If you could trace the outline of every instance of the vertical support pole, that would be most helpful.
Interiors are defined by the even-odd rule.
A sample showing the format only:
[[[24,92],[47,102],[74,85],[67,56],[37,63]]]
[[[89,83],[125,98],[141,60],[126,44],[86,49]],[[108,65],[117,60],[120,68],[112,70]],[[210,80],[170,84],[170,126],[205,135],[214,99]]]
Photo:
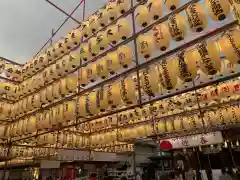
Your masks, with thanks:
[[[137,81],[138,89],[139,103],[140,107],[142,104],[141,88],[140,83],[140,74],[138,68],[137,70]],[[138,37],[135,37],[133,41],[134,41],[134,46],[135,56],[136,66],[140,65],[139,64],[138,52],[137,47],[137,43],[136,38]],[[134,11],[131,12],[132,16],[132,20],[133,32],[133,37],[136,33],[136,28],[134,18]],[[131,0],[131,8],[135,7],[134,6],[134,2],[135,1]]]
[[[139,70],[137,70],[137,81],[139,101],[138,102],[141,107],[142,104],[142,99],[141,92],[140,79]],[[136,154],[135,150],[136,151],[135,145],[133,142],[134,146],[134,150],[132,154],[132,158],[133,174],[136,180]],[[136,38],[138,37],[135,37],[133,41],[134,41],[134,48],[135,56],[136,66],[140,65],[139,64],[138,54],[137,47],[137,43]],[[136,29],[134,17],[134,11],[131,12],[132,17],[132,21],[133,33],[133,37],[136,33]],[[135,1],[131,0],[131,8],[135,7],[134,6],[134,2]]]
[[[83,0],[83,5],[82,18],[83,22],[85,19],[85,12],[86,0]]]
[[[132,154],[132,162],[133,170],[133,174],[136,180],[136,156],[135,147],[134,150]]]
[[[52,29],[51,36],[50,45],[51,47],[53,43],[53,39],[55,32],[54,34],[54,29]]]

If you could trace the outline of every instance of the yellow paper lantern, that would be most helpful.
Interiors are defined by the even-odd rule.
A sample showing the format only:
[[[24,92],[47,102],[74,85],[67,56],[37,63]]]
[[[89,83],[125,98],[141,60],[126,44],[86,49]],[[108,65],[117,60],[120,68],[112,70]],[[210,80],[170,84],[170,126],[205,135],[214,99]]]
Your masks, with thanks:
[[[22,134],[22,130],[23,122],[22,120],[19,120],[17,124],[19,125],[17,125],[17,129],[16,133],[17,135],[21,135]]]
[[[203,8],[203,6],[199,3],[192,3],[194,4],[190,4],[185,11],[185,15],[186,14],[190,29],[194,32],[202,32],[206,27],[208,23],[208,20]]]
[[[44,56],[45,60],[43,61],[46,61],[47,65],[48,64],[52,63],[55,59],[53,51],[53,48],[52,47],[48,49],[47,50],[45,54],[45,58]],[[46,66],[45,64],[44,68]]]
[[[68,49],[71,49],[76,46],[80,44],[82,36],[82,33],[80,29],[75,29],[71,31],[65,39],[65,43]]]
[[[57,99],[61,97],[60,90],[60,82],[56,82],[52,85],[54,90],[52,94],[54,99]]]
[[[169,119],[170,120],[166,120],[166,129],[168,133],[172,133],[174,129],[173,128],[173,121]]]
[[[108,104],[112,107],[110,108],[115,108],[119,105],[121,104],[121,95],[120,86],[119,82],[115,82],[111,84],[108,87]]]
[[[91,82],[95,82],[95,81],[97,77],[97,64],[96,63],[92,63],[90,64],[86,67],[87,69],[87,79],[91,81]]]
[[[166,25],[162,23],[162,24],[155,25],[153,28],[153,36],[155,40],[156,46],[159,47],[160,50],[163,51],[167,50],[169,48],[171,40],[171,36],[168,28]]]
[[[181,117],[176,117],[178,118],[174,119],[173,124],[175,131],[178,132],[182,130],[183,128],[183,124],[182,126],[183,120],[182,122],[183,118]]]
[[[44,85],[44,80],[43,75],[44,74],[40,73],[36,75],[36,86],[39,87],[43,87]],[[38,88],[37,87],[37,89],[38,89]]]
[[[121,80],[120,84],[121,88],[120,86],[121,97],[123,101],[127,104],[132,104],[136,102],[137,98],[135,92],[136,92],[135,88],[135,84],[133,78],[128,78]]]
[[[63,94],[63,96],[68,94],[67,88],[66,85],[66,78],[64,78],[60,80],[60,92],[62,96]]]
[[[136,8],[135,13],[135,19],[137,24],[143,26],[141,27],[145,27],[149,24],[151,16],[150,18],[149,13],[147,7],[144,5],[140,5]]]
[[[29,63],[29,72],[32,76],[36,71],[36,69],[34,67],[34,62],[32,59]],[[13,64],[13,73],[15,68],[15,67]]]
[[[13,73],[14,65],[12,64],[6,64],[5,67],[5,75],[8,77],[13,77]]]
[[[197,51],[188,51],[186,52],[182,52],[178,54],[178,64],[179,78],[184,81],[186,82],[190,82],[194,80],[197,75],[197,62],[196,64]]]
[[[129,10],[131,2],[129,1],[131,0],[118,0],[117,3],[118,8],[121,14],[123,14]]]
[[[32,104],[33,108],[40,108],[41,104],[41,97],[39,93],[35,93],[33,99],[32,100]]]
[[[108,76],[108,66],[107,62],[105,58],[102,58],[98,60],[97,63],[97,75],[103,79],[106,79]]]
[[[66,87],[68,92],[71,93],[75,91],[77,87],[78,79],[77,75],[76,74],[72,74],[66,77]]]
[[[221,21],[225,19],[230,11],[230,5],[228,1],[216,0],[206,0],[206,6],[208,14],[211,18],[212,20],[217,21]]]
[[[88,18],[90,30],[93,32],[91,33],[94,33],[98,30],[99,26],[98,16],[95,14],[92,15]]]
[[[72,93],[77,87],[77,76],[73,74],[63,79],[61,79],[60,84],[60,93],[63,95],[67,95],[68,93]]]
[[[80,59],[83,61],[89,61],[87,60],[91,57],[88,45],[87,43],[82,43],[80,47]]]
[[[217,73],[217,71],[219,71],[221,67],[221,63],[218,46],[217,45],[215,42],[205,42],[205,41],[202,43],[197,47],[198,51],[197,59],[196,60],[200,62],[200,68],[202,71],[204,73],[208,75],[213,75]]]
[[[132,59],[131,48],[125,45],[121,45],[123,46],[120,46],[117,50],[118,57],[120,65],[124,68],[128,68],[128,65],[129,67],[132,63]]]
[[[240,31],[238,30],[234,30],[233,32],[229,33],[228,33],[222,37],[220,39],[218,42],[221,50],[223,53],[231,63],[236,64],[236,63],[240,64]]]
[[[63,113],[64,121],[70,121],[74,120],[74,119],[76,116],[76,102],[74,101],[67,101],[69,102],[65,102],[63,105]]]
[[[168,9],[172,11],[180,7],[180,0],[165,0],[164,3]]]
[[[53,75],[53,73],[50,68],[46,68],[43,72],[43,77],[45,81],[45,83],[50,83],[48,82],[52,81]]]
[[[86,117],[88,113],[87,114],[86,103],[85,104],[87,96],[80,96],[78,100],[78,106],[79,104],[78,109],[79,116],[84,117]]]
[[[27,111],[29,111],[33,109],[33,101],[34,97],[35,96],[31,95],[27,97]],[[39,97],[39,99],[40,99],[40,98]]]
[[[67,144],[67,135],[68,134],[62,133],[60,134],[59,135],[59,141],[60,145],[64,146],[65,145]]]
[[[148,0],[147,3],[147,7],[149,12],[152,19],[155,20],[159,19],[162,15],[162,2],[157,0]]]
[[[88,83],[88,76],[87,67],[81,67],[79,70],[79,84],[82,86],[86,86]]]
[[[7,103],[4,103],[1,105],[3,109],[2,108],[2,113],[4,117],[8,118],[10,116],[11,110],[11,105]]]
[[[56,62],[55,67],[55,72],[53,73],[57,74],[58,78],[60,77],[65,73],[63,68],[62,67],[62,61],[60,60]]]
[[[169,17],[168,22],[169,30],[173,40],[178,41],[179,41],[183,40],[186,34],[186,28],[184,20],[184,17],[182,15],[178,14],[174,14]]]
[[[89,51],[93,57],[97,56],[98,55],[100,51],[100,47],[97,41],[97,37],[93,37],[88,41],[89,47]]]
[[[67,67],[69,67],[68,64],[69,60],[68,62],[69,56],[65,55],[67,56],[64,56],[61,60],[61,70],[60,70],[62,75],[63,74],[64,74],[69,72],[70,68]]]
[[[97,95],[96,93],[97,99],[96,101],[97,107],[101,112],[104,112],[108,107],[108,91],[107,87],[102,87],[104,86],[100,87],[97,91]]]
[[[89,37],[93,34],[92,33],[90,26],[89,21],[85,21],[83,22],[82,23],[82,33],[85,38]]]
[[[177,84],[177,73],[175,69],[176,69],[177,65],[177,61],[174,59],[163,59],[161,63],[158,67],[159,71],[159,77],[160,83],[164,89],[170,90],[174,88]]]
[[[64,108],[63,104],[61,104],[57,106],[56,118],[58,122],[58,123],[62,123],[64,121],[63,114],[64,110],[63,112]]]
[[[220,124],[220,119],[219,121],[220,117],[219,113],[213,111],[209,111],[205,113],[204,116],[204,121],[211,126],[215,126]]]
[[[80,56],[79,52],[75,51],[73,52],[71,52],[68,57],[68,64],[67,62],[68,67],[68,71],[72,70],[76,68],[80,65]]]
[[[59,44],[56,46],[60,49],[61,55],[60,56],[68,52],[68,50],[65,43],[64,44],[64,40],[60,40],[60,42],[59,40],[57,44]]]
[[[27,98],[24,98],[22,102],[22,108],[23,112],[27,112]]]
[[[97,91],[94,91],[90,93],[86,96],[85,106],[86,104],[86,109],[89,115],[97,115],[99,113],[99,109],[97,107]]]
[[[109,52],[106,56],[105,58],[107,62],[107,65],[109,73],[113,75],[113,74],[117,73],[115,72],[118,71],[120,68],[121,67],[120,64],[118,57],[117,51],[112,51],[114,52]]]
[[[117,2],[109,2],[109,4],[108,2],[106,6],[106,10],[108,13],[109,19],[110,21],[114,21],[116,18],[117,20],[119,9],[118,5],[117,7]]]
[[[140,54],[140,55],[147,59],[148,58],[152,55],[153,51],[154,51],[155,45],[153,38],[151,35],[139,35],[137,38],[137,42],[138,50]]]
[[[32,132],[33,134],[36,130],[36,116],[30,116],[29,120],[28,118],[27,128],[27,132],[31,134]]]
[[[47,93],[46,89],[44,89],[40,91],[40,99],[42,104],[47,104],[48,102],[47,98],[47,94],[45,93]]]
[[[51,128],[51,124],[50,120],[51,116],[50,118],[50,112],[51,111],[48,110],[44,111],[43,116],[43,128],[47,130]]]
[[[104,50],[107,46],[108,48],[109,40],[107,37],[107,32],[105,31],[101,31],[97,34],[96,39],[98,47],[99,45],[100,50]]]
[[[101,26],[102,27],[106,26],[108,23],[109,15],[107,10],[105,9],[101,9],[97,12],[98,20],[98,21]]]
[[[118,27],[115,23],[114,25],[109,26],[107,30],[106,31],[108,32],[106,32],[108,40],[113,44],[115,44],[119,41],[121,37],[120,38],[120,33],[118,31]]]
[[[49,103],[52,103],[54,99],[53,94],[53,89],[52,85],[49,85],[47,88],[46,93],[46,97]]]
[[[5,61],[1,60],[0,61],[0,74],[2,74],[4,72],[5,68]]]
[[[159,79],[156,77],[159,77],[159,75],[157,67],[153,66],[155,67],[150,67],[143,70],[141,74],[141,82],[144,92],[149,96],[155,96],[155,94],[159,92]]]
[[[122,18],[117,21],[118,34],[119,33],[121,38],[123,39],[121,40],[126,40],[128,36],[129,37],[131,34],[131,27],[127,19],[123,18]]]
[[[51,110],[51,123],[52,127],[56,127],[58,125],[57,112],[57,107],[53,107]]]

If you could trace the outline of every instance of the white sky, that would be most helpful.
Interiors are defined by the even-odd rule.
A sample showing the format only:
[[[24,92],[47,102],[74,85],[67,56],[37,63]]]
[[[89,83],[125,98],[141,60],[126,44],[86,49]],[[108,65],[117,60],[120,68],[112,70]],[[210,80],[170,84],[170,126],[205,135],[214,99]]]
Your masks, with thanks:
[[[44,0],[1,0],[0,3],[0,44],[0,56],[10,59],[19,63],[24,63],[31,59],[45,43],[50,37],[52,28],[56,30],[67,17]],[[77,6],[80,0],[50,0],[57,5],[65,11],[70,14],[73,9]],[[105,4],[106,4],[107,0],[86,0],[86,18]],[[75,21],[69,19],[68,21],[57,34],[54,39],[58,39],[62,36],[65,36],[70,30],[78,25]],[[73,17],[79,20],[82,20],[82,6],[80,6],[78,10],[73,14]]]

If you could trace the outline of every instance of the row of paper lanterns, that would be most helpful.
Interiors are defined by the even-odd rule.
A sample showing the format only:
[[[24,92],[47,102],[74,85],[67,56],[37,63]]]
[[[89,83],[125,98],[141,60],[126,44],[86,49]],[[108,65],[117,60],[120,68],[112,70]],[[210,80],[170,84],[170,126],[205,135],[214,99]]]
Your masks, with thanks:
[[[221,64],[220,65],[219,51],[217,46],[214,42],[202,43],[198,48],[198,51],[192,51],[188,52],[180,53],[177,58],[178,58],[179,74],[181,79],[186,80],[190,80],[194,78],[191,76],[196,76],[196,63],[190,61],[189,59],[196,57],[195,59],[199,60],[200,68],[204,73],[212,75],[213,74],[220,70]],[[122,68],[119,67],[128,67],[132,63],[132,59],[131,52],[130,48],[126,46],[121,46],[117,52],[112,52],[107,55],[106,58],[99,60],[99,63],[93,63],[86,67],[81,68],[80,72],[81,72],[80,84],[85,85],[90,81],[94,81],[98,76],[98,75],[105,79],[109,71],[111,75]],[[23,95],[33,91],[38,88],[69,71],[77,67],[80,63],[79,58],[79,54],[75,52],[71,56],[67,56],[67,61],[63,58],[62,62],[55,64],[48,68],[44,71],[42,76],[39,77],[39,75],[28,80],[23,82],[18,89],[17,94]],[[235,31],[226,35],[219,40],[219,45],[221,50],[228,59],[232,64],[238,63],[239,50],[238,47],[238,41],[239,31],[235,29]],[[151,52],[151,47],[154,43],[151,37],[147,35],[143,35],[139,37],[140,50],[143,56],[150,56]],[[211,64],[210,62],[211,69],[206,69],[210,67],[205,60],[202,53],[205,48],[211,56]],[[183,72],[186,63],[190,72]],[[33,87],[28,85],[33,83]],[[165,43],[159,43],[162,45]],[[158,27],[161,29],[161,26]],[[184,76],[189,75],[186,77]]]
[[[162,2],[157,0],[148,0],[146,4],[138,6],[135,12],[135,17],[137,24],[141,25],[141,26],[145,27],[150,24],[151,19],[156,20],[161,17],[163,13],[162,8]],[[200,32],[207,26],[208,20],[208,19],[204,10],[203,6],[199,3],[192,3],[185,9],[185,13],[190,27],[194,32]],[[211,18],[212,20],[217,21],[221,21],[225,19],[229,13],[230,11],[230,4],[228,1],[214,0],[206,0],[205,3],[206,9],[208,14]],[[172,29],[171,34],[174,35],[181,34],[183,35],[179,30],[183,29],[185,26],[184,18],[182,16],[178,15],[176,16],[174,15],[169,18],[170,24],[169,24]],[[178,0],[167,0],[166,3],[170,2],[172,9],[176,9],[180,5]],[[180,39],[176,37],[176,39],[180,40]]]
[[[52,84],[41,90],[41,91],[31,95],[29,95],[19,100],[15,103],[12,106],[10,110],[9,106],[4,107],[5,111],[8,111],[8,117],[15,117],[23,115],[31,111],[42,107],[42,105],[46,105],[47,104],[52,103],[56,100],[62,97],[72,93],[76,91],[77,87],[77,76],[76,74],[72,74]],[[9,108],[8,110],[6,109]]]
[[[58,143],[58,147],[62,147],[66,146],[70,148],[85,148],[89,146],[89,140],[88,136],[84,136],[73,133],[66,133],[62,132],[64,133],[50,133],[38,136],[37,140],[37,144],[40,145],[54,145],[57,143]]]
[[[41,88],[46,85],[50,82],[55,80],[59,78],[65,74],[71,71],[80,65],[80,55],[76,52],[72,52],[71,54],[64,57],[56,63],[47,68],[41,73],[37,74],[30,78],[24,81],[17,87],[12,87],[16,89],[15,90],[16,98],[23,96],[25,96],[29,93],[31,93]],[[96,63],[89,64],[88,66],[80,68],[80,84],[85,85],[91,81],[91,82],[95,81],[97,77],[106,78],[110,72],[110,74],[121,68],[125,68],[132,64],[132,58],[131,49],[127,46],[120,46],[117,51],[110,53],[105,57],[101,60]]]
[[[228,108],[219,108],[218,110],[214,111],[208,111],[205,113],[203,118],[197,115],[186,116],[182,117],[180,116],[174,119],[172,119],[162,120],[156,123],[155,128],[155,132],[153,125],[149,124],[145,125],[141,125],[130,128],[118,129],[119,135],[119,140],[122,141],[130,140],[135,139],[141,137],[145,137],[153,135],[156,133],[158,134],[171,133],[177,133],[186,130],[186,131],[190,131],[196,129],[202,129],[204,123],[204,126],[209,128],[218,126],[222,126],[231,124],[235,124],[240,122],[240,109],[237,107],[232,107]]]
[[[125,12],[129,7],[130,3],[128,1],[130,0],[126,0],[119,2],[112,2],[108,3],[105,10],[99,12],[100,16],[94,15],[90,16],[88,21],[82,22],[82,31],[70,33],[65,39],[55,44],[53,48],[47,52],[45,56],[50,56],[45,58],[41,56],[38,60],[34,60],[26,65],[23,69],[23,76],[30,75],[34,74],[28,70],[36,71],[46,66],[45,62],[42,63],[41,67],[35,68],[30,68],[31,64],[33,66],[39,64],[47,58],[49,62],[53,61],[54,57],[60,57],[61,54],[64,54],[73,47],[65,44],[79,45],[81,38],[81,33],[86,36],[91,36],[86,32],[92,33],[93,29],[95,32],[99,26],[98,19],[104,19],[101,24],[107,25],[103,23],[108,21],[107,15],[109,15],[110,19],[116,19],[118,15],[118,10]],[[145,5],[141,5],[137,7],[136,12],[136,21],[141,24],[145,24],[149,21],[151,17],[155,18],[156,16],[161,17],[162,13],[161,11],[162,3],[156,0],[149,0]],[[186,13],[190,26],[194,26],[195,31],[198,31],[206,26],[207,20],[206,16],[200,4],[191,4],[186,10]],[[208,13],[213,20],[223,20],[227,15],[230,11],[230,4],[226,1],[214,0],[206,1],[207,9]],[[182,30],[178,26],[183,27],[184,23],[183,19],[179,16],[175,17],[171,17],[170,26],[174,29],[171,34],[176,34],[177,30]],[[167,6],[170,10],[175,9],[172,7],[179,8],[179,0],[169,0],[165,2]],[[125,20],[122,27],[131,27],[126,26],[126,22]],[[116,36],[122,33],[112,33]],[[218,7],[219,9],[217,12],[214,7]],[[75,41],[77,35],[77,42],[73,42]],[[179,40],[179,37],[174,38]],[[148,14],[150,10],[150,15]],[[57,54],[60,53],[60,55]]]
[[[47,68],[43,71],[25,80],[21,83],[19,85],[16,93],[18,97],[25,96],[29,93],[31,93],[45,86],[49,83],[55,80],[60,78],[62,76],[71,71],[80,65],[80,61],[79,54],[78,52],[73,52],[69,55],[67,55],[65,56],[55,64],[54,64]]]
[[[197,100],[198,99],[201,107],[203,103],[207,105],[205,106],[210,106],[217,103],[228,102],[232,100],[238,100],[239,98],[240,87],[239,80],[231,82],[227,82],[220,84],[217,86],[213,86],[205,88],[196,94],[192,92],[186,93],[179,96],[174,96],[174,97],[158,101],[150,105],[146,105],[141,108],[136,108],[116,114],[111,115],[109,116],[94,120],[90,122],[90,132],[96,132],[100,131],[114,128],[118,125],[118,126],[122,126],[126,125],[133,124],[148,120],[152,117],[157,118],[165,117],[179,113],[185,111],[195,110],[199,108]]]
[[[76,117],[76,102],[74,101],[69,101],[42,112],[37,113],[34,115],[25,117],[7,126],[6,133],[6,137],[14,136],[18,136],[30,134],[34,133],[38,130],[40,131],[46,129],[50,129],[54,127],[58,127],[61,124],[65,124],[70,121],[74,120]]]
[[[103,147],[99,147],[94,149],[95,151],[106,152],[114,152],[118,153],[123,152],[134,152],[134,145],[132,144],[121,144],[119,145],[113,146]]]
[[[25,157],[23,158],[29,157],[33,157],[48,156],[52,156],[56,154],[57,153],[55,149],[53,148],[43,148],[45,147],[41,148],[30,147],[26,148],[28,147],[23,147],[13,146],[12,148],[11,146],[10,156],[15,158],[20,157]]]
[[[137,102],[137,95],[135,79],[134,77],[129,77],[118,82],[115,82],[107,86],[102,87],[87,94],[83,96],[80,96],[79,101],[81,108],[79,112],[82,116],[97,114],[106,110],[110,108],[115,108],[123,104],[129,105]],[[177,76],[180,74],[175,67],[179,64],[177,60],[173,59],[166,62],[166,67],[162,64],[144,70],[140,72],[141,84],[144,92],[149,96],[156,96],[157,94],[166,92],[167,90],[171,90],[176,88],[180,88],[178,82],[179,80]],[[225,59],[221,61],[219,56],[219,63],[218,63],[220,67],[216,69],[216,74],[220,74],[225,75],[225,73],[233,71],[236,72],[236,66],[231,63]],[[182,81],[185,79],[186,82],[188,82],[196,77],[198,72],[196,62],[195,63],[195,68],[193,68],[185,73],[186,76],[180,76]],[[223,84],[223,85],[219,87],[219,96],[223,96],[224,92],[222,92],[227,84]],[[189,58],[189,63],[194,63],[195,57]],[[187,66],[183,66],[183,67],[187,68]],[[200,77],[200,81],[203,77]],[[238,91],[237,89],[233,91]]]
[[[64,40],[61,40],[57,42],[50,48],[47,51],[36,58],[29,63],[27,63],[23,69],[23,76],[26,77],[33,75],[35,72],[47,66],[47,64],[52,63],[55,59],[60,57],[67,53],[73,48],[80,45],[81,39],[85,35],[87,31],[94,30],[96,31],[100,26],[95,20],[99,19],[99,23],[104,26],[107,25],[109,19],[113,19],[109,17],[112,11],[115,15],[116,14],[115,10],[113,11],[112,10],[113,7],[118,7],[122,10],[120,11],[123,12],[123,9],[128,9],[130,5],[129,0],[126,0],[122,1],[122,0],[118,3],[110,3],[107,5],[105,10],[101,10],[96,14],[93,15],[89,17],[88,21],[84,22],[82,22],[81,26],[82,30],[78,29],[75,29],[64,38]],[[36,68],[33,67],[35,64]]]
[[[162,120],[156,123],[156,132],[161,134],[164,133],[170,133],[179,132],[185,130],[189,131],[195,129],[202,129],[204,124],[205,127],[215,127],[221,125],[235,124],[240,122],[240,111],[238,107],[230,107],[228,108],[219,108],[215,111],[208,111],[205,113],[203,119],[200,115],[183,116],[179,116],[173,119]],[[91,146],[99,146],[107,144],[114,142],[118,140],[118,138],[123,141],[137,138],[138,137],[143,137],[153,135],[155,132],[152,124],[148,124],[146,125],[141,125],[130,128],[126,128],[117,130],[116,129],[108,132],[94,134],[89,137],[89,142]],[[77,136],[72,134],[67,136],[62,133],[60,136],[60,144],[65,145],[71,146],[73,141],[76,141]],[[52,144],[56,139],[56,135],[51,134],[47,134],[46,141],[44,136],[39,136],[39,142],[44,144],[45,143]],[[79,141],[79,136],[78,139]]]
[[[162,24],[154,28],[155,32],[155,34],[157,36],[159,36],[159,32],[157,35],[156,32],[157,32],[161,31],[164,35],[165,34],[161,40],[159,41],[159,37],[156,37],[157,38],[157,42],[160,42],[158,43],[162,45],[160,46],[164,46],[165,50],[166,49],[168,44],[168,47],[170,43],[166,41],[170,41],[170,37],[168,31],[168,29],[163,25],[165,24]],[[83,52],[82,56],[81,57],[82,59],[86,59],[88,56],[90,54],[86,52],[88,52],[87,48],[84,48],[89,46],[83,44],[82,47],[83,47],[81,52]],[[148,38],[143,36],[139,36],[140,45],[143,44],[144,40],[143,42],[142,39]],[[113,35],[117,35],[122,33],[113,33]],[[46,81],[48,80],[48,77],[52,78],[51,77],[51,75],[49,76],[47,76]],[[149,49],[151,49],[151,43],[148,44],[150,44]],[[125,25],[121,26],[124,27],[128,27]],[[144,50],[140,50],[141,53]],[[148,54],[144,56],[149,56],[149,54]],[[90,43],[93,44],[97,44],[95,43]],[[161,50],[163,47],[160,47]],[[77,62],[78,64],[81,62]],[[74,67],[76,65],[75,63]],[[124,22],[126,22],[125,20]],[[93,47],[92,49],[94,49]],[[58,76],[57,74],[56,76]],[[165,41],[167,42],[164,42]],[[37,67],[37,64],[36,65]],[[34,67],[33,68],[34,70]]]
[[[195,106],[197,103],[197,98],[196,94],[189,93],[189,95],[185,95],[164,100],[157,102],[152,105],[141,108],[137,108],[120,114],[119,118],[120,124],[125,124],[125,121],[140,121],[144,120],[149,117],[150,114],[158,116],[159,111],[163,117],[164,116],[170,115],[169,112],[176,113],[180,112],[180,109],[184,109],[188,106]],[[208,103],[213,100],[217,100],[221,101],[222,98],[226,98],[230,96],[238,99],[239,92],[240,90],[239,81],[221,83],[218,87],[214,87],[206,89],[198,94],[200,103]],[[102,89],[101,89],[91,96],[91,92],[88,97],[84,96],[83,103],[81,96],[79,99],[79,106],[78,111],[80,116],[87,115],[88,111],[92,114],[96,114],[104,110],[103,107],[108,107],[109,95],[103,96]],[[57,109],[64,112],[64,103],[51,109],[52,110],[41,113],[43,118],[40,122],[41,125],[38,126],[38,130],[49,128],[51,128],[54,124],[55,126],[59,123],[63,123],[65,121],[69,121],[73,119],[76,111],[76,105],[75,101],[65,102],[65,107],[70,106],[69,113],[66,109],[67,116],[61,117],[57,117],[58,121],[51,119],[51,115],[55,116]],[[99,119],[101,120],[92,121],[90,124],[92,131],[101,129],[101,126],[107,127],[116,124],[116,116],[108,116],[110,117]],[[9,113],[6,108],[11,108],[3,103],[2,107],[2,113],[10,114]],[[121,93],[120,93],[113,97],[121,99]],[[104,97],[108,100],[102,104],[102,102]],[[25,132],[33,133],[33,130],[26,130]],[[16,110],[13,112],[20,112],[22,108]],[[24,122],[32,121],[27,118]],[[110,122],[105,124],[101,122],[103,121]],[[116,106],[122,101],[116,101],[119,102],[115,104]],[[118,88],[115,89],[120,92],[122,91]],[[15,135],[19,135],[16,129]],[[109,90],[105,92],[109,93]],[[29,119],[34,119],[33,117]],[[18,122],[23,122],[22,120]],[[99,126],[95,124],[100,124]],[[100,106],[101,104],[104,106]]]
[[[92,31],[97,31],[99,24],[106,25],[108,20],[108,15],[110,15],[110,19],[116,19],[118,12],[117,8],[121,7],[126,11],[129,7],[130,3],[127,2],[130,0],[126,0],[119,2],[111,2],[106,6],[106,10],[101,11],[97,14],[90,16],[88,21],[82,22],[82,31],[74,30],[63,40],[55,44],[44,56],[45,57],[40,56],[39,60],[35,60],[28,64],[23,68],[24,70],[23,74],[32,75],[30,64],[40,65],[36,69],[32,68],[32,71],[35,71],[44,67],[47,63],[46,61],[51,62],[54,58],[59,57],[73,47],[80,44],[80,42],[82,35],[86,37],[92,36]],[[149,21],[151,16],[156,17],[156,16],[160,17],[162,13],[161,10],[162,2],[155,0],[149,0],[146,5],[140,5],[136,10],[136,21],[139,22],[145,21]],[[206,15],[204,15],[203,9],[200,4],[196,3],[191,5],[186,9],[186,13],[188,16],[188,20],[191,26],[198,26],[193,28],[197,29],[195,31],[202,29],[206,26],[207,20]],[[230,4],[227,2],[223,2],[216,0],[212,3],[210,2],[206,2],[207,4],[209,14],[215,21],[216,19],[222,20],[225,18],[217,18],[220,17],[226,17],[226,16],[230,10]],[[130,26],[126,19],[121,19],[116,26],[109,27],[107,31],[111,32],[109,37],[109,41],[118,41],[121,35],[124,37],[130,36]],[[169,27],[175,27],[179,25],[183,27],[185,22],[182,20],[178,20],[181,16],[176,17],[171,17],[173,25],[170,23]],[[167,6],[172,10],[172,7],[179,8],[179,0],[168,1],[165,2]],[[216,3],[222,12],[222,13],[214,15],[213,8]],[[101,32],[99,35],[101,40],[102,38],[103,45],[107,46],[107,42],[108,38],[104,38],[104,33]],[[98,38],[93,38],[89,41],[91,45],[97,45],[96,41]],[[83,44],[81,50],[88,52],[88,44]],[[91,46],[91,50],[97,50],[93,54],[97,55],[100,47],[95,48]],[[117,27],[123,27],[122,33],[119,31]],[[174,33],[175,30],[169,31]],[[178,40],[178,37],[174,38]],[[150,15],[148,14],[150,10]],[[110,37],[112,33],[112,38]],[[85,59],[84,57],[81,59]],[[27,71],[30,70],[30,72]]]
[[[10,63],[5,62],[3,59],[0,59],[0,74],[3,74],[1,73],[5,74],[6,77],[16,79],[14,80],[19,81],[23,80],[21,78],[21,66],[12,64]]]

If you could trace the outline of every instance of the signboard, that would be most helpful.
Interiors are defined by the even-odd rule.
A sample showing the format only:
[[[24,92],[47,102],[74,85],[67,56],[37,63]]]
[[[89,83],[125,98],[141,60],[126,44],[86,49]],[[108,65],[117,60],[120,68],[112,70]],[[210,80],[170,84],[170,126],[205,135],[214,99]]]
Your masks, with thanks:
[[[183,137],[160,140],[160,149],[179,149],[193,147],[209,145],[214,144],[218,144],[223,143],[223,140],[222,133],[219,131],[215,132],[203,134],[202,134],[187,136]]]

